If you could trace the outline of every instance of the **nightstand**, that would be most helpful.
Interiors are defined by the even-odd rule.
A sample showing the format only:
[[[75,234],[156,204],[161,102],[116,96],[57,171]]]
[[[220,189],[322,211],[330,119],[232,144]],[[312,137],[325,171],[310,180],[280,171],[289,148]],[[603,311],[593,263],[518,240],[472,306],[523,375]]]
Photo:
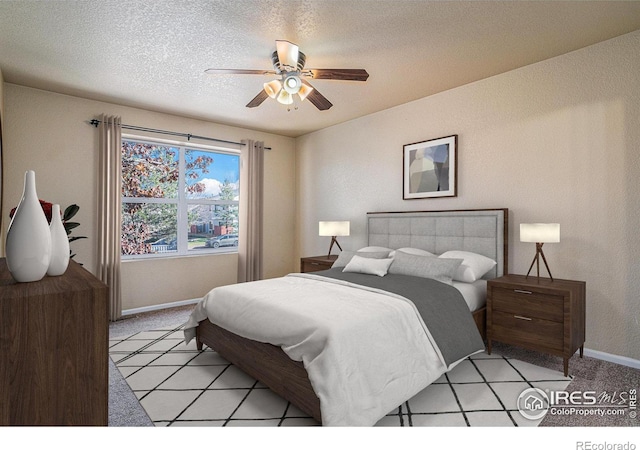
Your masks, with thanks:
[[[301,272],[304,273],[312,272],[330,269],[331,267],[338,257],[337,255],[325,255],[321,256],[306,257],[301,258]]]
[[[564,363],[564,375],[568,376],[568,361],[578,348],[582,358],[585,338],[585,297],[586,283],[581,281],[541,278],[519,275],[507,275],[502,277],[489,280],[487,284],[487,350],[490,355],[493,340],[563,357]]]

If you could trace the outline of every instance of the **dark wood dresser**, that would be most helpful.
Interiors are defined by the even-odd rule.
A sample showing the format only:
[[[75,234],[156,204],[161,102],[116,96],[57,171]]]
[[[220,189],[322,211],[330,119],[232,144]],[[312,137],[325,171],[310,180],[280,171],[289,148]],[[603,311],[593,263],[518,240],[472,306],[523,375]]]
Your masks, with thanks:
[[[321,256],[305,257],[301,258],[301,272],[304,273],[312,272],[330,269],[331,267],[338,257],[337,255],[325,255]]]
[[[541,278],[519,275],[507,275],[502,277],[490,280],[487,284],[487,350],[490,355],[493,340],[563,357],[564,367],[564,375],[568,376],[568,360],[579,349],[582,358],[585,338],[585,297],[586,283],[581,281]]]
[[[108,426],[108,287],[72,259],[63,276],[45,278],[33,283],[17,283],[12,279],[5,261],[4,257],[0,261],[0,425],[21,425],[34,426],[73,425]]]

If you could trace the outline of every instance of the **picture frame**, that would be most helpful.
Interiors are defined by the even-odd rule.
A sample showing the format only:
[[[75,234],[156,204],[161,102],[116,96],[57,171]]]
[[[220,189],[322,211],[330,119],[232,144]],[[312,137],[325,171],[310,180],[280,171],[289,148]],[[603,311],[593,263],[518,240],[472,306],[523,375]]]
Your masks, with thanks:
[[[415,199],[449,197],[457,197],[457,134],[405,145],[403,147],[403,200]]]

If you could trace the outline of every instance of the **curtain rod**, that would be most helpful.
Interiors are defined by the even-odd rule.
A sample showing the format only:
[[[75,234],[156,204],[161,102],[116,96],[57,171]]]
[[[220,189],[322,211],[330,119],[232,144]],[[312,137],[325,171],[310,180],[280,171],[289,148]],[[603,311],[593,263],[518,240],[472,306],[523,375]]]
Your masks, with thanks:
[[[122,124],[121,126],[123,129],[169,135],[182,137],[186,137],[189,142],[192,138],[201,140],[212,141],[229,144],[243,146],[243,143],[213,138],[209,137],[177,132],[156,129],[150,128],[131,125]],[[97,128],[101,121],[96,119],[89,120],[89,124]],[[264,147],[265,150],[271,150],[271,147]]]

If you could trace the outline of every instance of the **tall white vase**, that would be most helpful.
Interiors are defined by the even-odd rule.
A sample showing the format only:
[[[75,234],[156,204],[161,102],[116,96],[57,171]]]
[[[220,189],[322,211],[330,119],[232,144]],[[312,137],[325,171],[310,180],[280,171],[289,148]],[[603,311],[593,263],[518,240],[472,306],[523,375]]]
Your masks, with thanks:
[[[51,242],[51,260],[47,271],[47,275],[52,276],[58,276],[64,274],[68,266],[70,257],[70,251],[69,240],[60,215],[60,205],[55,203],[52,207],[52,218],[50,226]]]
[[[6,262],[9,270],[14,279],[19,282],[28,282],[37,281],[43,278],[47,272],[51,257],[51,235],[48,222],[40,204],[36,190],[35,173],[31,169],[25,173],[23,196],[14,214],[8,229],[5,248],[6,254]]]

